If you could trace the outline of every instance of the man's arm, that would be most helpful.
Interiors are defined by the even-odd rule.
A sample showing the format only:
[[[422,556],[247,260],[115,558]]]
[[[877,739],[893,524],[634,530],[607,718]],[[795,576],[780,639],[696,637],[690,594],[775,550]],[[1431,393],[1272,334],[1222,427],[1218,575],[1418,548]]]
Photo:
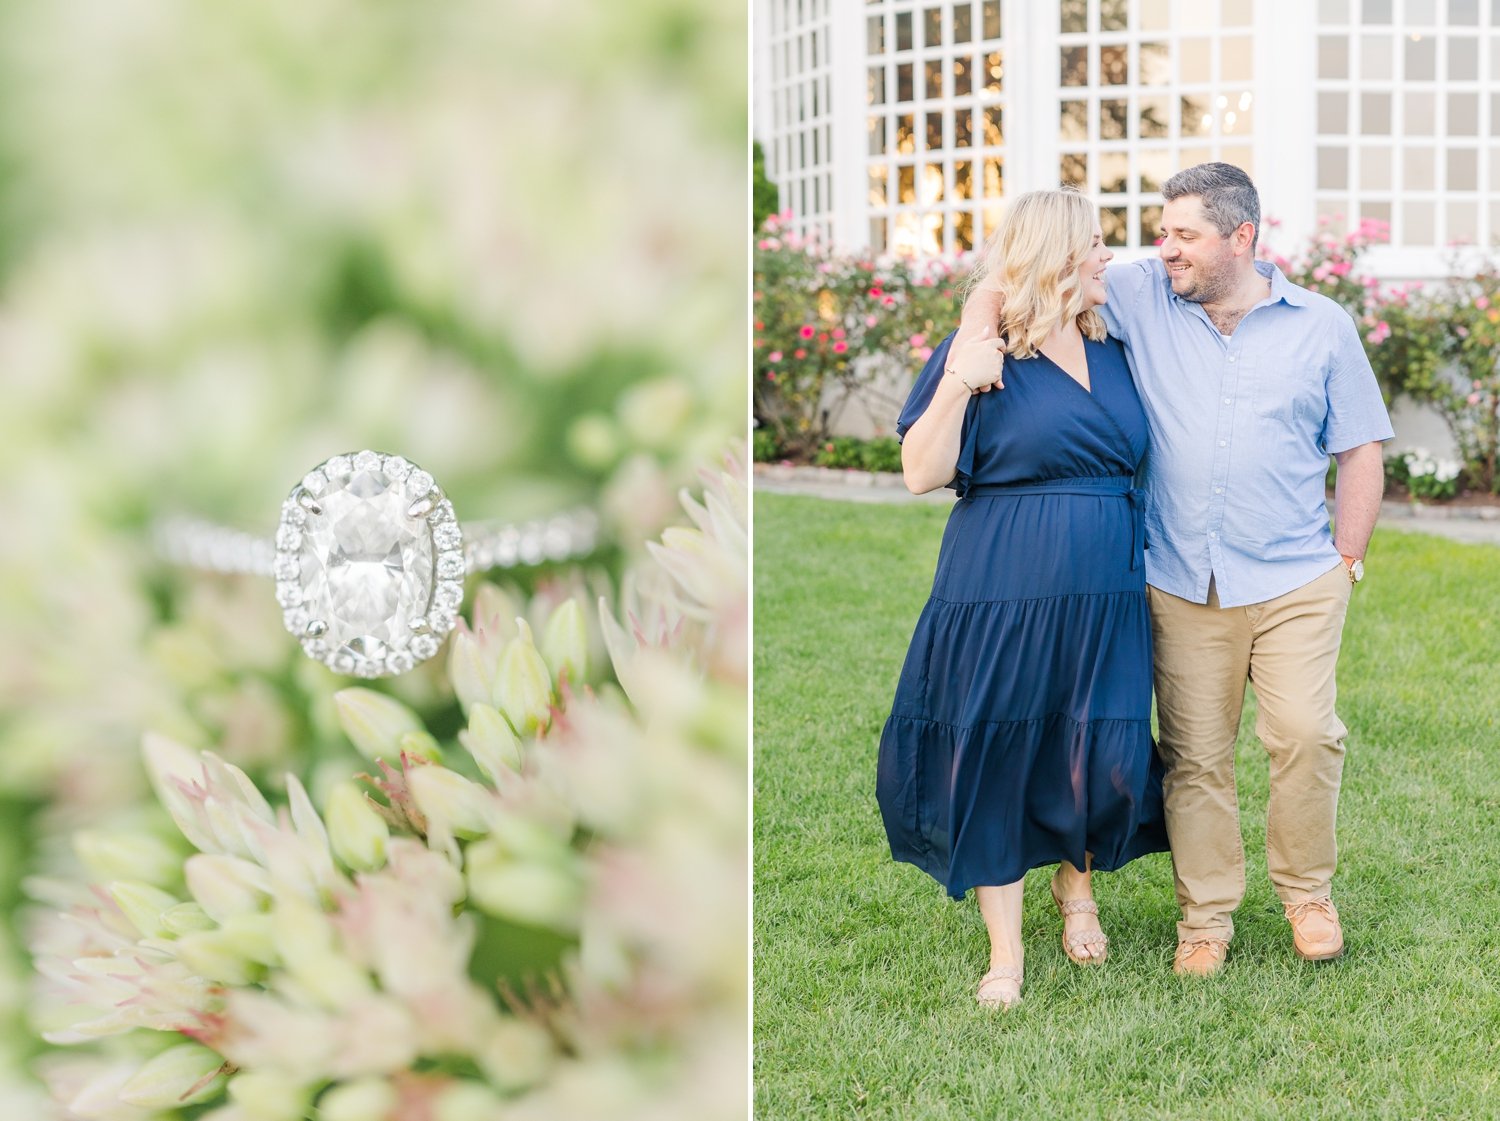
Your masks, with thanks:
[[[948,367],[950,370],[958,353],[968,343],[997,337],[997,328],[1004,301],[992,277],[987,277],[967,296],[961,316],[960,325],[949,352]]]
[[[1334,519],[1335,544],[1340,554],[1348,560],[1363,558],[1379,514],[1384,487],[1384,470],[1381,441],[1372,441],[1335,454],[1338,467],[1335,486]]]

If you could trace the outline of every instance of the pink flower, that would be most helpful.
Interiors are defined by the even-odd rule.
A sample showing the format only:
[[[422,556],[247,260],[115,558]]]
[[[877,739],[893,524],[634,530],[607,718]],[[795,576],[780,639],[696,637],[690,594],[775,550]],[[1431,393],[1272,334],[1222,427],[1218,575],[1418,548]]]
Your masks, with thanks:
[[[894,307],[896,303],[895,298],[887,296],[882,301],[883,306],[888,307]]]
[[[832,332],[832,337],[836,340],[844,339],[846,337],[846,333],[843,328],[834,328]]]
[[[770,353],[767,357],[768,362],[773,363],[778,363],[782,360],[783,356],[782,352],[778,350]]]
[[[880,297],[884,290],[878,285],[870,287],[868,294],[872,297]]]
[[[1334,263],[1330,267],[1330,271],[1336,276],[1343,277],[1348,275],[1352,269],[1352,264],[1347,261],[1339,261]]]
[[[1489,306],[1490,301],[1484,296],[1480,296],[1474,300],[1474,307],[1481,311],[1486,310]]]
[[[805,349],[799,348],[794,351],[794,359],[800,360],[805,358],[807,353]]]
[[[872,328],[876,326],[878,322],[878,318],[874,315],[868,315],[865,320],[865,324],[867,328]]]
[[[837,354],[844,354],[848,349],[848,344],[843,341],[838,341],[833,344],[833,352]]]
[[[1467,403],[1471,406],[1477,406],[1480,402],[1482,396],[1478,393],[1472,393],[1467,398]]]
[[[925,346],[926,342],[925,334],[921,333],[917,333],[912,335],[909,340],[909,345],[915,349],[919,349]]]
[[[799,329],[799,336],[804,339],[811,339],[815,333],[815,329],[810,325],[805,325]]]
[[[1381,320],[1367,336],[1368,341],[1373,345],[1378,345],[1390,337],[1391,333],[1389,325],[1386,321]]]
[[[767,380],[774,382],[777,380],[777,374],[773,371],[767,371],[766,376]]]
[[[1313,280],[1320,282],[1324,280],[1328,277],[1330,270],[1328,264],[1323,264],[1314,269],[1312,276]]]

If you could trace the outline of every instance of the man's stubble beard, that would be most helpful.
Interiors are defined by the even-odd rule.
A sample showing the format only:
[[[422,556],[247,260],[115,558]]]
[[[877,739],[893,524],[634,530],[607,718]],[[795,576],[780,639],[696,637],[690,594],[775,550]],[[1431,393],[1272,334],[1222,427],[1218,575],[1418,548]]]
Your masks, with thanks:
[[[1205,271],[1205,266],[1201,264],[1190,265],[1191,272],[1199,274],[1199,278],[1188,292],[1182,293],[1182,298],[1201,304],[1218,304],[1231,294],[1237,283],[1230,262],[1215,261],[1211,269]]]

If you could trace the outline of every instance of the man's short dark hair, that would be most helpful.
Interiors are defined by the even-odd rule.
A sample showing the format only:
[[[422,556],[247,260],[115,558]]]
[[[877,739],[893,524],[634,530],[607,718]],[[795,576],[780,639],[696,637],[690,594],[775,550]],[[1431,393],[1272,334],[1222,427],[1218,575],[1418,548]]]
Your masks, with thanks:
[[[1221,162],[1210,162],[1189,167],[1174,174],[1163,185],[1162,194],[1165,201],[1169,202],[1182,197],[1196,197],[1200,199],[1204,212],[1221,237],[1228,238],[1239,226],[1248,221],[1254,226],[1251,246],[1252,252],[1257,241],[1261,219],[1259,195],[1249,176],[1237,166]]]

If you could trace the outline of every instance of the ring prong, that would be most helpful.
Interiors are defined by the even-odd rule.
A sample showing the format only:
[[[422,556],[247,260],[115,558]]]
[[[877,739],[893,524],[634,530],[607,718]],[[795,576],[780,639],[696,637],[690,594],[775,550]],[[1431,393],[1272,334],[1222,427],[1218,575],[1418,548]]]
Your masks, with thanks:
[[[320,515],[322,512],[322,507],[312,495],[306,489],[299,492],[296,500],[298,504],[309,513],[315,515]]]
[[[309,621],[305,629],[305,634],[311,638],[320,638],[328,632],[328,625],[324,620],[318,619],[314,619]]]
[[[428,495],[413,502],[406,512],[409,518],[422,518],[432,511],[436,505],[436,498],[432,495]]]

